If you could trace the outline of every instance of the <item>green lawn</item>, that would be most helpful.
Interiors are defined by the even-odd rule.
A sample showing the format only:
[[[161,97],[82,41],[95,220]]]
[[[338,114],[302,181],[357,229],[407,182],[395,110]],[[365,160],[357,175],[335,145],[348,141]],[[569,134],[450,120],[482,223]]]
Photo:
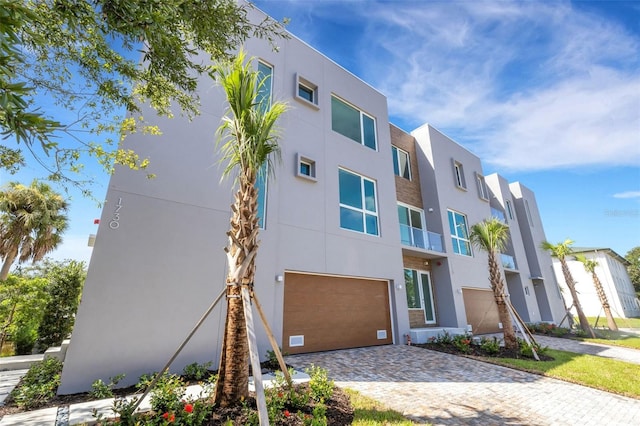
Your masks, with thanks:
[[[349,396],[355,411],[354,416],[353,425],[362,426],[395,425],[407,426],[416,424],[403,417],[399,412],[387,408],[378,402],[359,393],[359,392],[349,389],[343,389]]]
[[[549,349],[545,354],[555,357],[554,361],[542,361],[500,358],[482,358],[486,361],[544,375],[579,384],[631,397],[640,399],[640,381],[633,379],[640,376],[640,365],[596,356]]]
[[[640,318],[614,318],[617,325],[622,328],[632,328],[640,330]],[[607,322],[605,316],[601,316],[598,321],[598,326],[605,326],[606,328]],[[589,323],[593,326],[595,325],[596,317],[588,317]]]

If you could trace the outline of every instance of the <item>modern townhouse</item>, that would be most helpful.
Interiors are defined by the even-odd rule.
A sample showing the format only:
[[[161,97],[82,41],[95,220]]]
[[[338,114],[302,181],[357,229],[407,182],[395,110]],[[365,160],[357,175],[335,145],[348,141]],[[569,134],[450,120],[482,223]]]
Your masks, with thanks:
[[[613,316],[619,318],[640,317],[640,301],[637,297],[634,288],[627,271],[628,261],[614,251],[608,248],[575,247],[573,250],[574,254],[582,254],[587,259],[596,261],[597,265],[594,271],[602,285]],[[585,269],[583,263],[571,256],[566,259],[578,293],[581,306],[586,315],[592,317],[600,317],[599,325],[607,325],[600,299],[597,293],[592,274]],[[562,272],[560,262],[553,258],[553,268],[558,281],[564,293],[569,294]],[[618,324],[619,327],[624,327],[624,324]]]
[[[295,37],[282,41],[278,53],[265,41],[251,39],[244,45],[268,83],[262,95],[289,102],[291,109],[282,118],[281,161],[275,165],[274,178],[259,181],[261,229],[255,288],[269,323],[284,352],[297,353],[386,344],[403,344],[410,335],[417,341],[443,328],[480,333],[500,330],[490,288],[485,254],[471,248],[468,237],[468,226],[492,215],[492,193],[482,172],[480,159],[427,124],[410,134],[390,124],[385,96]],[[224,251],[232,201],[232,180],[222,182],[218,151],[214,147],[215,134],[226,108],[223,91],[203,77],[199,87],[202,115],[193,120],[152,118],[152,111],[145,111],[145,117],[162,128],[162,136],[132,135],[123,143],[151,161],[149,171],[157,176],[150,180],[141,173],[119,167],[111,178],[76,323],[66,357],[59,394],[89,390],[93,381],[125,373],[124,386],[137,382],[139,375],[160,369],[225,286],[226,268]],[[540,301],[551,292],[538,294],[528,275],[548,283],[542,271],[527,271],[526,240],[511,223],[512,243],[505,271],[515,305],[527,319],[557,320],[551,301],[541,312]],[[193,362],[217,362],[224,321],[224,307],[218,305],[173,364],[174,372]],[[501,178],[495,179],[503,211],[518,201]],[[265,331],[257,325],[258,345],[263,356],[270,347]]]

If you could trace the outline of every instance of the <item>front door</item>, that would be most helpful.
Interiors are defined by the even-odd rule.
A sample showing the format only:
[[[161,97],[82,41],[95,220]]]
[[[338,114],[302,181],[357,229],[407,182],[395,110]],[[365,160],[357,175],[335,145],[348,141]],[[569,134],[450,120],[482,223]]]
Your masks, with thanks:
[[[405,269],[405,281],[408,306],[410,310],[421,310],[423,314],[425,324],[432,324],[436,322],[432,287],[429,272],[410,269]],[[415,322],[418,322],[417,317]]]

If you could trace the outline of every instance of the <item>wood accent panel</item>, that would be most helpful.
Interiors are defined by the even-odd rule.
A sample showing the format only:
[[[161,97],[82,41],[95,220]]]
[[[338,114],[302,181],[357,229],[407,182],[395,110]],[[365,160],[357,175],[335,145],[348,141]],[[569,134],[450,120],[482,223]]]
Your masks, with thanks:
[[[410,328],[418,328],[433,327],[435,324],[429,324],[429,325],[425,323],[425,314],[423,309],[408,309],[409,316]]]
[[[398,201],[423,209],[423,205],[416,149],[416,142],[414,137],[393,125],[390,124],[391,144],[409,153],[411,173],[411,180],[406,179],[395,175],[395,180],[397,196]]]
[[[497,333],[502,332],[498,325],[499,321],[498,310],[492,290],[473,289],[463,288],[463,294],[464,302],[467,319],[467,323],[472,325],[472,330],[473,334]]]
[[[388,344],[392,343],[392,336],[389,300],[389,282],[383,281],[292,273],[285,273],[282,347],[284,352],[292,354]],[[304,346],[289,347],[289,336],[304,336]],[[377,339],[377,330],[386,330],[387,338]]]
[[[433,260],[422,258],[411,256],[403,255],[403,262],[404,268],[425,271],[431,271],[432,267],[431,263]],[[429,261],[429,265],[425,265],[425,261]]]

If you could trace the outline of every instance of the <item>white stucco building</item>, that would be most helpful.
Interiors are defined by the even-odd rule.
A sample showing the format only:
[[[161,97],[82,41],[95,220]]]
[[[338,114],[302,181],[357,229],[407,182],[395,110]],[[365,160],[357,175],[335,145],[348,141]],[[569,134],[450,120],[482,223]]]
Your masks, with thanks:
[[[576,247],[572,249],[575,254],[582,254],[588,259],[595,260],[597,264],[595,271],[603,287],[613,315],[616,318],[640,317],[640,301],[636,296],[635,290],[627,272],[628,261],[611,249],[605,248],[596,248]],[[592,317],[601,317],[601,321],[606,321],[601,303],[596,291],[591,273],[585,270],[584,265],[573,257],[568,257],[567,263],[575,283],[576,290],[585,315]],[[564,280],[559,260],[553,258],[553,266],[556,277],[564,292],[569,295],[569,291]],[[567,297],[567,305],[571,304],[570,296]]]

